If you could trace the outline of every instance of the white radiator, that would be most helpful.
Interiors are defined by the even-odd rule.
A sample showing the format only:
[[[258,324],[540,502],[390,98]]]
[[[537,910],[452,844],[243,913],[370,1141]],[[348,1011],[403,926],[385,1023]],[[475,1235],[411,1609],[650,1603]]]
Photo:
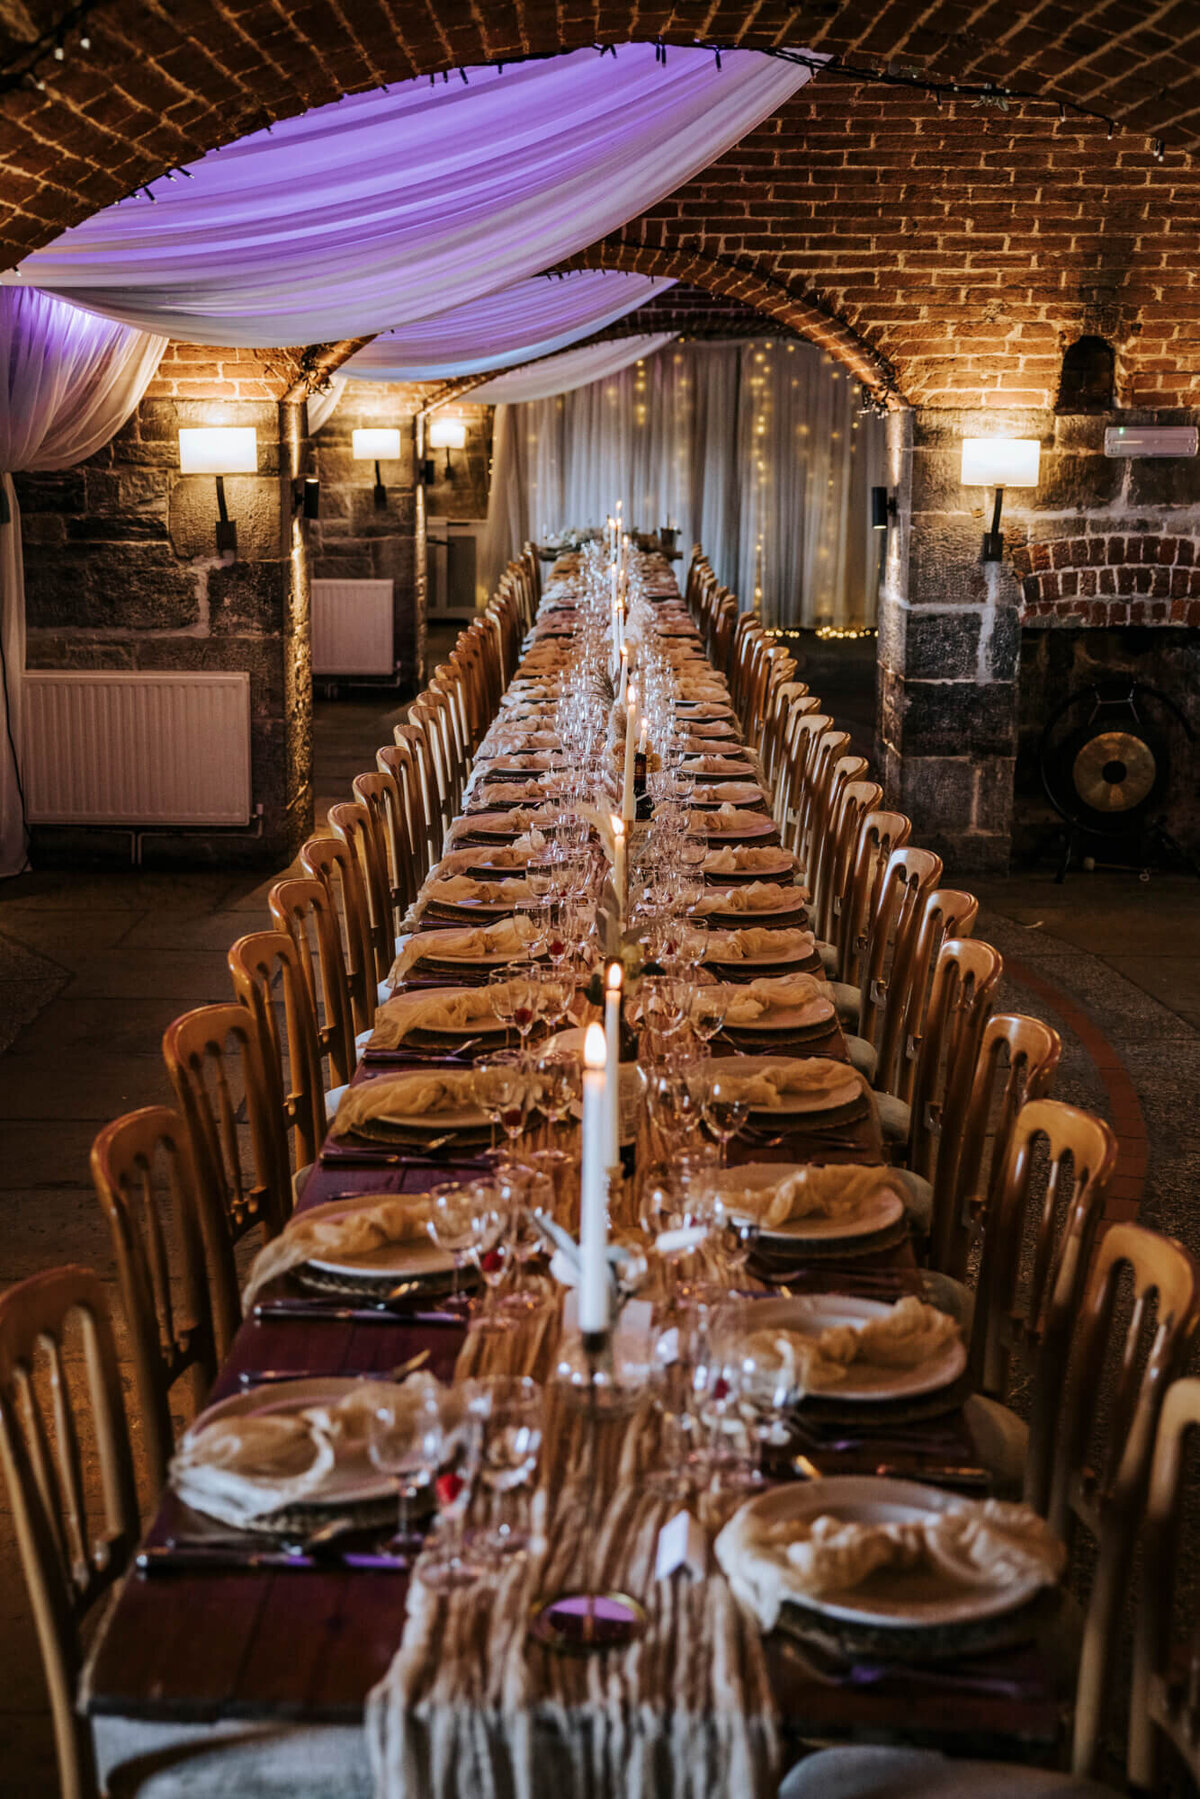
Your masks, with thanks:
[[[142,672],[29,670],[24,677],[23,767],[29,819],[35,823],[151,825],[247,825],[251,814],[250,723],[250,678],[247,672]]]
[[[356,579],[314,579],[311,584],[313,675],[393,675],[395,666],[393,627],[393,581]]]

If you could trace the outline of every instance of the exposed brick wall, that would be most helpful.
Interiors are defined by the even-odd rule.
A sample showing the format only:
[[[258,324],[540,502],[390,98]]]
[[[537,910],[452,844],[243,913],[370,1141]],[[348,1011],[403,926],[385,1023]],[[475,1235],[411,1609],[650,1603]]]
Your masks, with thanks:
[[[258,350],[218,348],[170,341],[154,378],[147,390],[148,399],[244,401],[277,400],[297,377],[300,368],[298,353],[286,349]]]
[[[1022,623],[1032,625],[1062,621],[1093,626],[1166,624],[1200,626],[1200,541],[1195,536],[1107,535],[1103,519],[1095,522],[1096,534],[1028,546],[1014,552],[1014,567],[1023,579]]]

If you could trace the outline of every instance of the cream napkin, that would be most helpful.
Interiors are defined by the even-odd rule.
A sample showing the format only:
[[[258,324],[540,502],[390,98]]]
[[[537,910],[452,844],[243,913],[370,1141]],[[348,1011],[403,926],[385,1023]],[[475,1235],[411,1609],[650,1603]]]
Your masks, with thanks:
[[[484,904],[501,904],[534,897],[527,881],[522,878],[499,881],[487,881],[462,875],[453,875],[427,884],[423,892],[423,899],[450,904],[474,901]]]
[[[801,960],[814,952],[815,940],[811,931],[786,929],[778,930],[751,927],[729,931],[718,931],[710,934],[707,959],[732,962],[752,958],[766,957],[781,962]]]
[[[688,775],[723,775],[732,776],[737,775],[748,769],[748,764],[730,757],[712,756],[702,756],[684,761],[680,766],[681,773]]]
[[[518,916],[501,918],[486,926],[439,929],[420,933],[410,938],[394,962],[389,978],[393,985],[399,982],[416,963],[425,957],[468,962],[488,956],[524,957],[534,928],[525,918]]]
[[[245,1414],[215,1419],[206,1425],[202,1418],[184,1435],[170,1468],[171,1486],[189,1506],[236,1528],[252,1527],[278,1512],[313,1500],[340,1458],[351,1458],[369,1473],[366,1449],[370,1413],[381,1396],[412,1407],[414,1418],[432,1377],[416,1373],[400,1386],[364,1381],[342,1399],[328,1406],[317,1405],[292,1413]]]
[[[421,1070],[368,1080],[350,1087],[342,1097],[330,1134],[339,1138],[350,1135],[363,1124],[372,1121],[385,1123],[417,1117],[432,1117],[442,1111],[457,1112],[474,1106],[474,1072],[468,1069],[436,1072]]]
[[[379,1006],[375,1016],[374,1027],[367,1048],[371,1050],[396,1049],[413,1029],[446,1030],[465,1028],[478,1024],[494,1030],[498,1025],[493,1003],[497,989],[490,984],[484,987],[405,993],[394,996]]]
[[[722,1071],[720,1076],[723,1086],[730,1095],[746,1098],[754,1108],[779,1110],[788,1096],[805,1096],[818,1104],[823,1100],[829,1105],[845,1103],[862,1088],[862,1078],[847,1064],[824,1057],[808,1057],[772,1063],[759,1071],[744,1073]]]
[[[528,754],[514,753],[494,759],[490,766],[491,769],[504,772],[545,771],[550,768],[552,761],[551,754],[547,751]]]
[[[427,1195],[363,1195],[352,1204],[331,1202],[294,1215],[282,1233],[263,1247],[254,1259],[243,1295],[244,1310],[248,1311],[263,1287],[284,1273],[316,1257],[331,1261],[369,1253],[386,1245],[410,1241],[429,1242],[428,1227],[432,1209]]]
[[[792,1221],[807,1217],[838,1219],[857,1215],[867,1201],[882,1189],[904,1196],[895,1171],[884,1165],[809,1165],[801,1168],[770,1186],[738,1187],[731,1181],[721,1185],[725,1202],[738,1211],[753,1215],[765,1229],[774,1229]]]
[[[515,844],[491,846],[475,846],[448,852],[435,866],[422,891],[422,897],[426,897],[431,889],[439,882],[484,864],[499,870],[523,870],[528,860],[528,852],[518,849]]]
[[[871,1525],[846,1521],[830,1515],[774,1521],[759,1517],[752,1504],[742,1508],[716,1538],[715,1555],[737,1598],[752,1612],[765,1632],[775,1627],[782,1604],[791,1598],[800,1601],[859,1587],[875,1570],[930,1568],[971,1586],[1002,1586],[1032,1578],[1040,1585],[1055,1585],[1065,1565],[1065,1549],[1042,1518],[1025,1506],[990,1500],[962,1503],[947,1512],[904,1523]]]
[[[765,1366],[787,1369],[790,1388],[798,1395],[837,1386],[855,1362],[890,1368],[917,1367],[938,1354],[960,1334],[954,1318],[910,1294],[897,1302],[884,1314],[858,1327],[851,1325],[832,1326],[816,1332],[768,1326],[747,1335],[744,1350]]]
[[[700,819],[692,821],[701,830],[709,832],[756,828],[763,823],[762,815],[744,810],[726,801],[714,811],[703,815]]]
[[[514,782],[490,783],[479,790],[480,797],[487,800],[488,806],[528,804],[538,793],[537,783],[528,781],[512,781]]]
[[[775,1009],[787,1010],[809,1006],[819,1000],[827,1001],[831,1013],[833,1008],[828,985],[816,977],[805,973],[796,973],[782,976],[758,978],[745,986],[730,989],[725,1022],[736,1027],[749,1027]]]
[[[785,888],[776,883],[755,882],[726,890],[715,890],[704,897],[701,909],[706,912],[772,912],[785,909],[791,903],[796,904],[800,898],[795,888]]]
[[[704,873],[747,873],[759,868],[778,866],[779,848],[759,848],[747,846],[727,846],[707,852],[703,866]]]

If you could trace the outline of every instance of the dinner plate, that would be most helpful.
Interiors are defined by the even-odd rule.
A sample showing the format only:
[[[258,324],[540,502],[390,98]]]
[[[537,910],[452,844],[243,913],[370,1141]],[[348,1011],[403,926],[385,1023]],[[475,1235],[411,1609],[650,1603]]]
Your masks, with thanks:
[[[415,1114],[394,1113],[385,1118],[372,1118],[366,1122],[372,1126],[391,1127],[412,1132],[424,1132],[435,1135],[452,1130],[487,1130],[492,1123],[480,1106],[471,1103],[454,1108],[446,1107]],[[385,1081],[397,1078],[393,1071],[376,1077]]]
[[[831,1022],[836,1015],[836,1008],[831,998],[822,993],[801,1005],[781,1008],[773,1007],[753,1021],[738,1022],[727,1019],[723,1029],[728,1031],[754,1033],[778,1033],[783,1036]],[[745,997],[745,987],[731,982],[727,987],[730,994]]]
[[[714,841],[729,839],[738,840],[768,835],[775,829],[774,820],[765,814],[745,813],[739,822],[731,826],[720,826],[705,819],[703,815],[698,815],[697,822],[704,835]]]
[[[512,953],[508,951],[457,957],[448,953],[435,941],[440,932],[432,931],[421,935],[427,935],[430,939],[428,947],[423,948],[411,966],[415,969],[420,963],[435,963],[440,967],[461,970],[499,967],[513,960]]]
[[[707,720],[695,718],[685,721],[690,732],[696,737],[708,739],[720,739],[737,736],[736,726],[726,720]]]
[[[760,1228],[759,1239],[764,1247],[776,1246],[798,1250],[806,1243],[848,1241],[874,1234],[898,1222],[904,1211],[903,1201],[891,1189],[881,1186],[858,1214],[837,1219],[817,1217],[802,1218],[771,1229]],[[805,1170],[806,1164],[748,1162],[722,1171],[716,1189],[723,1194],[735,1194],[747,1188],[760,1190],[771,1187]]]
[[[722,909],[710,902],[715,896],[708,896],[708,903],[702,901],[699,908],[710,925],[724,929],[751,928],[757,924],[802,912],[806,906],[808,897],[805,890],[796,888],[790,890],[783,888],[779,899],[767,910],[741,909]]]
[[[754,867],[740,866],[731,871],[703,870],[706,881],[718,886],[722,880],[745,880],[749,878],[770,882],[780,875],[792,874],[794,867],[794,859],[791,852],[780,848],[759,851]],[[762,856],[770,860],[759,861]]]
[[[235,1394],[201,1412],[190,1428],[194,1431],[223,1417],[291,1414],[313,1406],[335,1404],[364,1384],[358,1379],[339,1376],[319,1376],[269,1384]],[[336,1507],[361,1504],[386,1497],[396,1491],[394,1478],[375,1469],[370,1462],[365,1437],[348,1441],[338,1440],[334,1464],[320,1484],[304,1495],[303,1506]]]
[[[851,1590],[796,1599],[803,1609],[858,1624],[931,1629],[993,1617],[1018,1609],[1033,1599],[1042,1584],[1034,1574],[1006,1581],[1004,1585],[967,1584],[940,1570],[921,1569],[904,1572],[880,1570]],[[826,1515],[861,1524],[916,1523],[962,1506],[961,1496],[916,1482],[864,1476],[841,1476],[775,1487],[749,1501],[747,1507],[766,1523],[808,1519]]]
[[[791,965],[808,959],[815,951],[815,937],[812,931],[798,931],[797,935],[809,940],[785,955],[781,952],[760,956],[721,954],[722,946],[710,937],[705,956],[705,962],[714,966],[739,968],[769,969],[784,965]],[[752,921],[752,915],[742,914],[736,928],[745,929],[759,928]]]
[[[812,1390],[813,1396],[851,1402],[872,1403],[915,1398],[941,1390],[956,1381],[966,1369],[967,1351],[960,1334],[946,1342],[933,1356],[911,1368],[852,1362],[844,1380]],[[893,1307],[884,1301],[825,1292],[755,1302],[752,1313],[753,1329],[781,1328],[817,1338],[823,1330],[840,1326],[859,1328],[870,1320],[886,1316]]]
[[[421,1024],[410,1029],[416,1028],[442,1036],[460,1036],[464,1038],[507,1032],[508,1027],[494,1015],[490,1017],[484,1016],[462,1025],[442,1024]],[[460,997],[473,996],[477,989],[466,987],[447,987],[439,992],[438,997],[447,1001]]]
[[[766,795],[756,782],[730,780],[719,777],[705,777],[709,783],[708,787],[698,784],[694,786],[688,797],[689,805],[701,807],[708,806],[716,807],[725,802],[740,806],[751,806],[766,799]],[[726,791],[715,791],[718,787]]]
[[[751,1116],[780,1119],[837,1110],[861,1098],[864,1092],[863,1078],[848,1064],[831,1064],[843,1077],[827,1095],[796,1092],[780,1094],[778,1106],[751,1106]],[[704,1066],[706,1074],[713,1078],[720,1076],[750,1075],[801,1061],[829,1064],[826,1057],[748,1056],[711,1058]]]

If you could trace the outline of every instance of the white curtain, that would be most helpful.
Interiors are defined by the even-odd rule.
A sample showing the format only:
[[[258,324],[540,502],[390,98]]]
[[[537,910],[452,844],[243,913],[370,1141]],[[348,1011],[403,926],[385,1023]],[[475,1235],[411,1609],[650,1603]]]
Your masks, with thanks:
[[[743,607],[758,604],[766,621],[779,626],[868,624],[874,620],[880,534],[870,528],[870,487],[885,482],[883,422],[860,414],[859,385],[817,348],[783,339],[740,343],[675,344],[591,385],[530,403],[497,407],[488,526],[481,558],[481,577],[492,584],[514,549],[530,536],[601,523],[620,498],[625,517],[642,530],[673,524],[684,552],[701,541],[723,583],[735,590]]]
[[[308,396],[307,403],[307,430],[310,437],[316,435],[338,407],[346,390],[348,378],[345,374],[337,373],[332,376],[325,388]]]
[[[4,679],[0,699],[0,875],[15,875],[25,866],[26,846],[18,757],[22,724],[22,685],[25,657],[25,610],[20,518],[12,472],[65,469],[87,459],[115,435],[140,401],[157,368],[168,340],[97,318],[34,289],[0,292],[0,466],[7,516],[0,525],[0,641]]]
[[[207,345],[288,346],[376,333],[455,308],[529,277],[595,242],[671,193],[782,106],[808,80],[808,69],[752,51],[712,51],[672,46],[664,63],[653,43],[622,45],[615,56],[583,50],[554,58],[468,72],[468,81],[406,81],[389,90],[351,96],[215,150],[189,168],[192,179],[158,182],[67,231],[1,279],[37,283],[114,319]]]
[[[556,352],[606,327],[673,286],[673,281],[617,271],[582,270],[556,275],[540,275],[457,308],[380,335],[343,364],[346,374],[357,379],[416,381],[447,379],[504,369]]]

